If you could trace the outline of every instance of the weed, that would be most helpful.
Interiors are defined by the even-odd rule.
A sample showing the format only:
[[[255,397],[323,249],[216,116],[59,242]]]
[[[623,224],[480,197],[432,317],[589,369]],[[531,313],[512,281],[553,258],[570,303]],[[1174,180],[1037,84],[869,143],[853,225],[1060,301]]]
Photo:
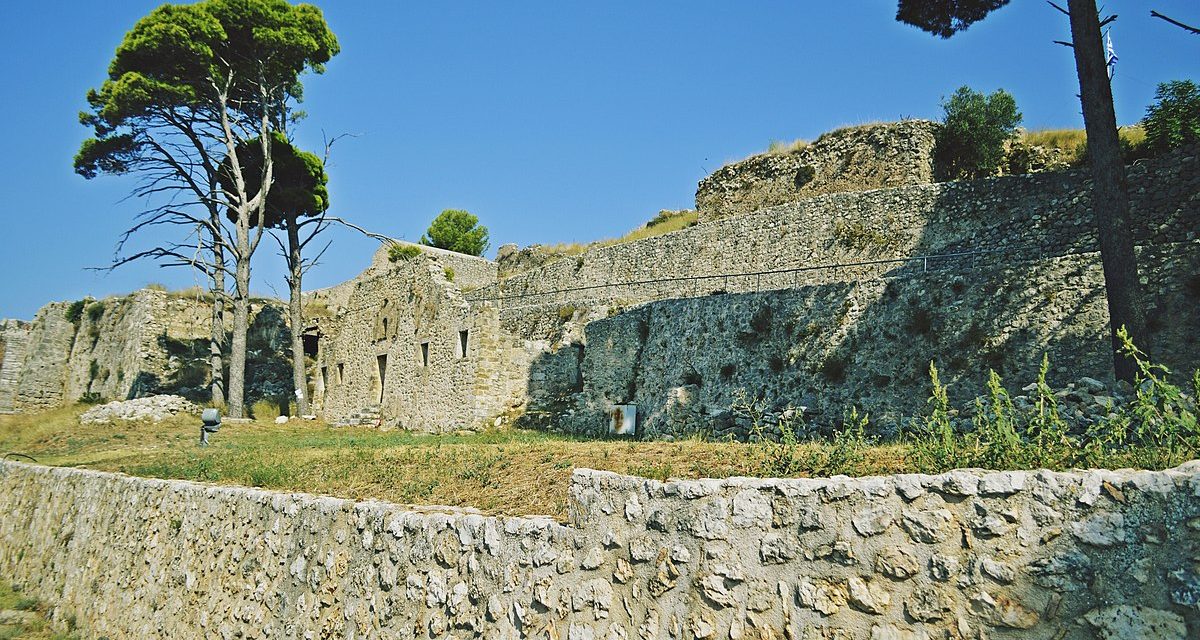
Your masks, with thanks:
[[[834,242],[848,249],[861,252],[878,253],[899,247],[900,242],[899,237],[894,235],[890,236],[878,230],[873,229],[858,221],[847,222],[839,220],[834,223],[833,234]]]
[[[836,355],[830,355],[822,364],[820,368],[820,372],[823,377],[830,382],[837,383],[844,381],[847,367],[847,362],[844,357]]]
[[[927,335],[931,332],[934,318],[932,311],[923,307],[918,307],[911,310],[906,325],[906,329],[911,336]]]
[[[454,282],[455,273],[453,269],[449,267],[445,267],[443,270],[444,275],[447,281]]]
[[[564,323],[572,320],[579,309],[575,305],[570,304],[559,307],[557,314],[559,321]]]
[[[87,303],[86,300],[79,300],[71,303],[64,312],[64,317],[70,322],[74,324],[78,324],[82,317],[84,309]]]
[[[721,366],[719,373],[722,380],[727,381],[731,379],[737,371],[737,365],[734,363],[728,363]]]
[[[107,305],[102,301],[97,301],[88,306],[86,310],[86,314],[89,321],[94,324],[98,322],[103,316]]]
[[[388,260],[393,263],[406,262],[416,257],[421,254],[421,250],[416,245],[393,243],[388,248]]]

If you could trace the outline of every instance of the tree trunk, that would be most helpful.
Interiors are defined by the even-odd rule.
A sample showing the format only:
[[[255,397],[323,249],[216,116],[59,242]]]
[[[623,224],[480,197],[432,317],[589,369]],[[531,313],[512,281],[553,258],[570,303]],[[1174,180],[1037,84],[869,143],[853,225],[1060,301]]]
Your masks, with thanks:
[[[1093,184],[1092,203],[1097,226],[1110,318],[1110,333],[1114,354],[1114,368],[1117,379],[1134,382],[1136,369],[1133,360],[1121,355],[1117,332],[1123,325],[1140,349],[1147,350],[1144,309],[1129,218],[1129,204],[1124,163],[1121,154],[1110,83],[1095,0],[1069,0],[1069,6],[1073,48],[1080,85],[1080,91]]]
[[[229,415],[233,418],[245,418],[245,400],[244,396],[247,349],[247,337],[249,321],[250,288],[249,239],[247,233],[239,229],[237,233],[238,239],[238,247],[235,262],[235,286],[234,315],[228,379],[229,387]]]
[[[218,237],[213,240],[213,258],[214,270],[212,278],[212,325],[210,345],[210,364],[212,380],[211,387],[211,402],[217,406],[226,405],[224,365],[223,359],[225,346],[225,289],[223,248]],[[219,213],[215,213],[214,228],[219,229]]]
[[[285,222],[288,238],[288,256],[287,261],[289,268],[291,342],[293,362],[293,381],[296,392],[298,415],[306,415],[310,414],[306,373],[306,366],[302,334],[304,327],[302,296],[302,286],[303,266],[297,221],[295,216],[287,216]]]

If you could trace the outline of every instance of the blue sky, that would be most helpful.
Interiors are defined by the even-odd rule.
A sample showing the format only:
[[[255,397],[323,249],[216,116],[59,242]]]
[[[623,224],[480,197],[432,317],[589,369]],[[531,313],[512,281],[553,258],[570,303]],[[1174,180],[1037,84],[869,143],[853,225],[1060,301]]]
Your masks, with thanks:
[[[723,164],[764,149],[773,140],[813,137],[842,125],[907,117],[940,117],[940,99],[965,84],[983,92],[1003,88],[1015,95],[1029,128],[1082,126],[1070,50],[1051,42],[1069,37],[1066,19],[1043,2],[1018,0],[952,40],[940,40],[894,21],[894,0],[717,2],[708,0],[581,2],[318,2],[343,47],[324,75],[306,79],[306,118],[297,129],[300,146],[320,148],[323,134],[355,133],[335,146],[329,171],[333,212],[377,232],[414,240],[442,208],[468,208],[491,229],[492,245],[592,240],[628,232],[662,209],[691,207],[697,181]],[[0,29],[7,75],[0,116],[5,125],[0,191],[5,199],[0,242],[0,317],[30,318],[44,302],[127,292],[154,281],[178,288],[196,283],[193,274],[142,263],[105,275],[84,270],[110,262],[116,238],[145,203],[123,199],[133,183],[124,177],[87,180],[73,174],[70,160],[87,131],[75,121],[87,90],[102,83],[108,62],[124,33],[159,1],[7,3]],[[1109,0],[1106,8],[1119,14],[1112,36],[1120,59],[1114,89],[1119,123],[1139,121],[1159,81],[1200,77],[1200,39],[1148,16],[1150,7],[1192,23],[1200,22],[1200,8],[1194,0]],[[335,232],[331,249],[306,280],[306,289],[337,284],[364,269],[376,243],[349,232]],[[262,294],[287,293],[275,247],[264,242],[256,259],[253,287]]]

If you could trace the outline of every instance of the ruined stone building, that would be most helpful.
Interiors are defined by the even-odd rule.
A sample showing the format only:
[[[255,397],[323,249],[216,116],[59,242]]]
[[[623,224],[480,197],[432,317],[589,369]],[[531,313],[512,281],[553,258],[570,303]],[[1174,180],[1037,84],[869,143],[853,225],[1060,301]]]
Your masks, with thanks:
[[[444,432],[510,422],[583,434],[604,433],[617,406],[633,407],[639,436],[698,434],[741,437],[728,423],[731,404],[748,396],[767,407],[802,406],[806,422],[832,426],[851,405],[867,411],[881,430],[892,428],[925,408],[929,363],[935,361],[957,402],[981,392],[988,368],[996,370],[1015,389],[1032,380],[1044,352],[1050,358],[1052,383],[1105,375],[1111,368],[1104,290],[1086,170],[1007,176],[969,182],[931,183],[934,123],[908,121],[829,133],[807,147],[754,157],[722,168],[701,182],[696,195],[698,225],[634,242],[593,245],[572,256],[503,246],[496,262],[420,246],[417,256],[392,262],[383,246],[363,273],[347,283],[310,293],[309,308],[323,310],[305,330],[314,365],[310,392],[317,412],[331,422]],[[186,359],[165,349],[162,338],[190,337],[184,326],[203,328],[206,306],[139,291],[120,318],[101,313],[95,330],[87,317],[70,328],[61,308],[49,306],[30,324],[0,325],[0,345],[7,344],[0,373],[0,410],[54,405],[93,391],[115,398],[137,391],[130,379],[147,370],[165,390]],[[1193,148],[1128,167],[1134,229],[1152,324],[1148,343],[1157,359],[1184,373],[1200,366],[1200,159]],[[136,321],[145,306],[159,305],[151,323]]]

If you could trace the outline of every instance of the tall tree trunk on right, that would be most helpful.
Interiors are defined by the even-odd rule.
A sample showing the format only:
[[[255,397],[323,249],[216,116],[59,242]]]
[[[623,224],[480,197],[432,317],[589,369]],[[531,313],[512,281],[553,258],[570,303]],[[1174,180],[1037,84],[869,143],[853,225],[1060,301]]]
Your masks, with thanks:
[[[229,415],[233,418],[245,418],[245,377],[247,353],[247,336],[249,324],[250,286],[250,267],[248,254],[249,242],[249,234],[238,228],[237,233],[238,245],[235,263],[235,286],[234,315],[228,379],[229,387]]]
[[[1140,349],[1147,350],[1145,315],[1129,218],[1129,203],[1124,163],[1121,153],[1107,64],[1095,0],[1068,0],[1073,48],[1079,80],[1089,159],[1093,181],[1092,200],[1103,266],[1110,321],[1110,334],[1114,355],[1114,369],[1117,379],[1134,382],[1136,369],[1134,361],[1121,355],[1117,331],[1124,326]]]
[[[285,222],[288,239],[288,252],[287,261],[290,273],[288,278],[290,293],[289,305],[290,309],[291,341],[293,364],[293,381],[297,394],[297,407],[299,416],[310,414],[307,384],[306,367],[302,333],[304,329],[302,289],[303,265],[297,220],[295,216],[287,216]]]

